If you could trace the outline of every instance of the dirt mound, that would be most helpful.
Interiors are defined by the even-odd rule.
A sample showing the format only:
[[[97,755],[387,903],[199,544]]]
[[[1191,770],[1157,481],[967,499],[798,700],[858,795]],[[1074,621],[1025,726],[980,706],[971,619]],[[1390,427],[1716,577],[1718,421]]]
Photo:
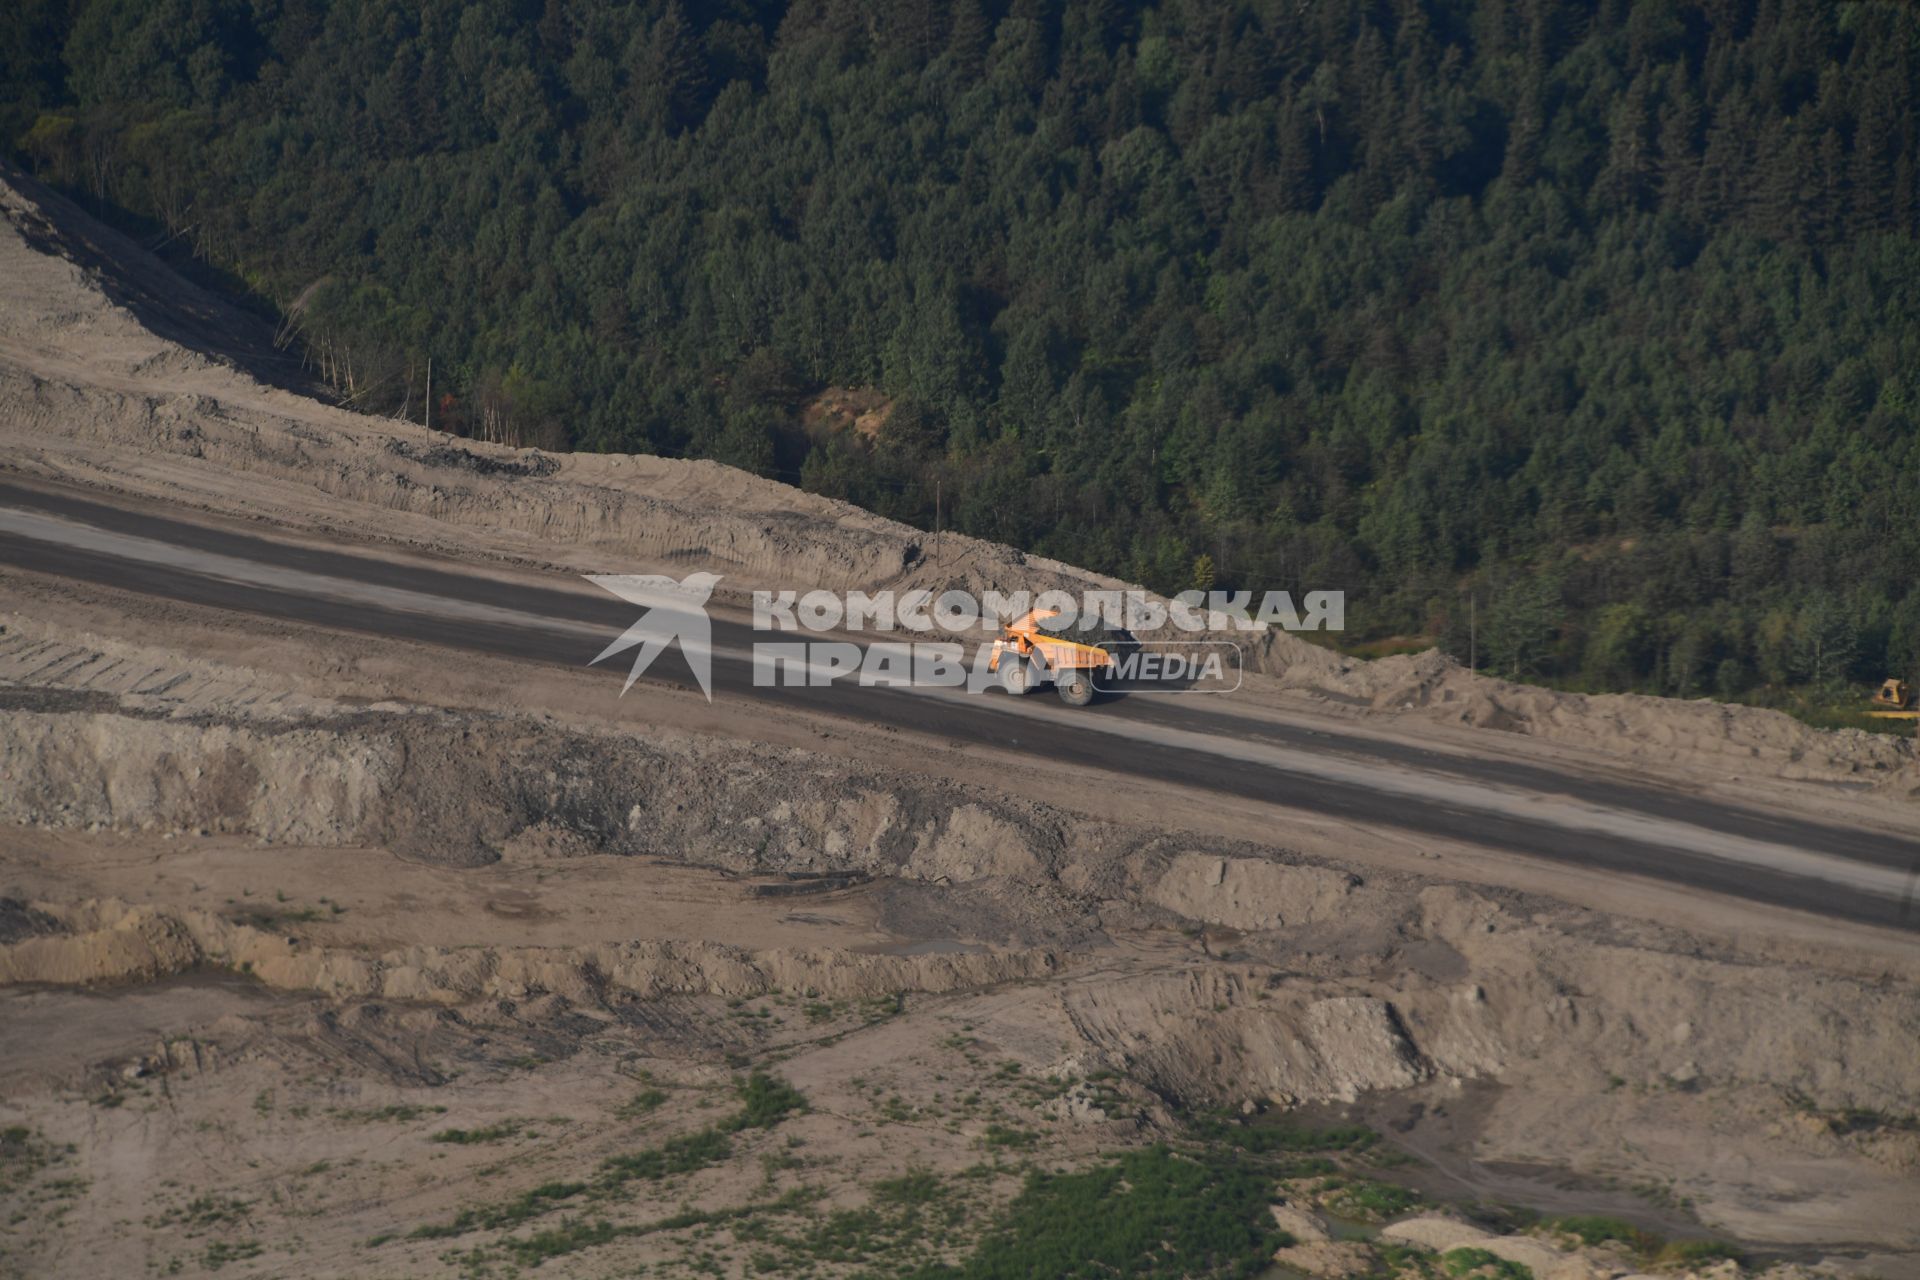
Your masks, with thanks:
[[[1188,852],[1177,855],[1148,891],[1148,900],[1185,917],[1240,930],[1272,929],[1338,920],[1353,904],[1353,893],[1362,883],[1357,876],[1330,868],[1288,865],[1260,859],[1224,857],[1208,853]]]
[[[316,992],[335,999],[370,998],[447,1004],[556,994],[578,1004],[599,1004],[618,994],[652,1000],[671,995],[757,996],[777,991],[816,993],[816,999],[869,999],[904,991],[943,992],[1048,976],[1060,970],[1063,961],[1048,951],[1021,950],[924,956],[866,955],[837,950],[749,950],[713,944],[649,941],[570,948],[416,947],[375,955],[309,944],[297,936],[267,931],[205,911],[175,911],[111,900],[89,900],[74,904],[36,904],[32,910],[55,923],[57,930],[0,946],[0,984],[43,983],[88,985],[153,980],[212,964],[238,970],[275,989]]]
[[[1453,724],[1533,736],[1653,763],[1683,763],[1724,773],[1867,785],[1890,798],[1920,801],[1920,745],[1913,740],[1849,729],[1818,730],[1784,713],[1699,699],[1684,700],[1635,695],[1564,693],[1475,674],[1437,650],[1364,662],[1317,650],[1288,664],[1296,648],[1311,649],[1283,634],[1271,651],[1282,688],[1328,697],[1383,714],[1410,715]]]
[[[1700,1091],[1760,1085],[1821,1101],[1821,1106],[1902,1110],[1912,1070],[1902,1046],[1920,1033],[1920,1003],[1912,990],[1826,976],[1819,978],[1580,935],[1572,919],[1535,921],[1471,890],[1435,886],[1419,893],[1416,915],[1396,927],[1397,942],[1364,978],[1349,964],[1328,966],[1325,977],[1307,978],[1295,967],[1224,964],[1069,983],[1065,997],[1078,1029],[1108,1061],[1175,1097],[1285,1105],[1404,1088],[1429,1079],[1496,1080],[1564,1105],[1619,1089]],[[1419,958],[1437,949],[1450,951],[1461,961],[1457,973],[1436,973]],[[1383,898],[1359,909],[1372,916],[1400,900]]]
[[[801,406],[801,422],[809,434],[819,438],[849,432],[871,442],[880,435],[892,414],[894,402],[876,388],[828,387]]]

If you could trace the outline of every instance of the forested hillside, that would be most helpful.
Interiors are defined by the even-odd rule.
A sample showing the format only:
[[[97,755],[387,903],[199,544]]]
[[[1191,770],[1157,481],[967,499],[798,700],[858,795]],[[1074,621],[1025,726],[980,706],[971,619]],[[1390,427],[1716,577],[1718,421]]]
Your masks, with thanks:
[[[1159,586],[1345,587],[1362,636],[1437,636],[1462,654],[1471,592],[1483,666],[1607,687],[1725,695],[1920,671],[1920,13],[1892,0],[1175,0],[1145,8],[1108,1],[482,0],[28,0],[0,24],[0,129],[39,175],[230,273],[285,314],[315,366],[358,406],[423,420],[431,358],[435,427],[542,445],[719,457],[925,525],[956,527]],[[892,402],[877,433],[809,428],[805,408],[823,389],[867,387]]]

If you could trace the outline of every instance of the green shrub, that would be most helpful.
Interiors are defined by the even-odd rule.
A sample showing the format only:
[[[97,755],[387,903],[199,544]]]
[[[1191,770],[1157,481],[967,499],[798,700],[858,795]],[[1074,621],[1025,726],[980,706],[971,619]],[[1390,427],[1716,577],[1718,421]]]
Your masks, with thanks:
[[[982,1141],[989,1147],[1017,1150],[1027,1150],[1035,1145],[1038,1135],[1029,1130],[993,1123],[986,1128]]]
[[[626,1155],[611,1157],[603,1163],[603,1176],[616,1183],[631,1180],[656,1180],[672,1175],[692,1172],[724,1160],[731,1154],[731,1141],[721,1128],[711,1127],[671,1139],[659,1146]]]
[[[757,1071],[736,1086],[743,1108],[724,1122],[667,1140],[658,1146],[604,1160],[595,1183],[552,1182],[499,1205],[462,1210],[450,1223],[421,1226],[411,1233],[413,1238],[428,1239],[455,1236],[475,1229],[511,1226],[552,1210],[556,1204],[592,1190],[601,1195],[632,1181],[653,1181],[697,1171],[727,1159],[732,1153],[731,1133],[774,1126],[786,1115],[807,1109],[804,1097],[784,1081]],[[478,1140],[470,1137],[439,1139],[450,1141]]]
[[[958,1267],[936,1266],[914,1273],[916,1280],[1013,1280],[1017,1277],[1084,1278],[1123,1276],[1146,1280],[1255,1277],[1270,1269],[1272,1253],[1293,1240],[1273,1226],[1269,1212],[1271,1177],[1231,1152],[1216,1152],[1197,1159],[1158,1147],[1128,1153],[1109,1166],[1072,1174],[1033,1173],[1005,1216]]]
[[[760,1071],[755,1071],[736,1087],[743,1109],[723,1127],[730,1131],[772,1127],[790,1113],[806,1111],[807,1105],[804,1096],[783,1080]]]
[[[572,1181],[553,1181],[532,1189],[499,1205],[464,1209],[448,1224],[424,1225],[410,1233],[410,1238],[419,1239],[447,1238],[478,1229],[493,1229],[511,1226],[549,1211],[555,1204],[586,1192],[589,1184]]]
[[[1671,1264],[1694,1265],[1724,1260],[1744,1262],[1744,1253],[1736,1246],[1730,1243],[1714,1240],[1692,1240],[1671,1242],[1659,1253],[1660,1261]]]
[[[874,1187],[874,1199],[881,1203],[897,1205],[922,1205],[933,1202],[942,1194],[942,1182],[936,1174],[922,1170],[879,1182]]]
[[[1448,1276],[1482,1278],[1486,1280],[1534,1280],[1531,1269],[1522,1264],[1502,1258],[1485,1249],[1465,1247],[1451,1250],[1442,1255],[1442,1265]]]
[[[1241,1150],[1257,1154],[1280,1152],[1314,1153],[1361,1150],[1376,1144],[1380,1137],[1375,1131],[1361,1126],[1342,1126],[1315,1128],[1284,1122],[1249,1124],[1228,1122],[1212,1116],[1192,1125],[1195,1136],[1210,1141],[1223,1142]]]
[[[610,1242],[620,1233],[612,1224],[604,1220],[597,1220],[591,1223],[569,1219],[556,1227],[540,1231],[524,1238],[509,1238],[500,1242],[518,1264],[535,1267],[548,1259]]]
[[[524,1127],[522,1121],[511,1120],[475,1129],[448,1128],[432,1134],[430,1140],[437,1143],[464,1145],[482,1144],[505,1140],[521,1133]]]
[[[1592,1246],[1613,1242],[1624,1244],[1638,1254],[1650,1255],[1658,1252],[1664,1243],[1661,1238],[1619,1219],[1602,1216],[1583,1215],[1557,1218],[1550,1225],[1555,1229],[1577,1238],[1585,1245]]]
[[[228,1263],[248,1260],[258,1256],[263,1252],[263,1247],[256,1241],[246,1240],[235,1242],[214,1242],[207,1247],[201,1259],[203,1268],[208,1271],[218,1271]]]
[[[1350,1216],[1370,1220],[1383,1220],[1405,1213],[1418,1203],[1419,1195],[1406,1188],[1393,1184],[1363,1179],[1355,1179],[1341,1185],[1329,1199],[1329,1206]]]
[[[669,1098],[666,1092],[657,1088],[647,1088],[622,1105],[618,1110],[619,1115],[626,1118],[633,1118],[650,1113],[662,1105]]]

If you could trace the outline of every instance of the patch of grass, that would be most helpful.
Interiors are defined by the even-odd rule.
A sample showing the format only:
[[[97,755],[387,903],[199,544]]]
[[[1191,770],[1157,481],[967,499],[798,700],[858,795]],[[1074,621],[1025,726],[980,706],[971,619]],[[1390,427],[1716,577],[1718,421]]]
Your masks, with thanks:
[[[1418,1203],[1419,1196],[1409,1189],[1393,1184],[1361,1178],[1339,1180],[1331,1187],[1327,1202],[1330,1208],[1344,1215],[1366,1221],[1381,1221],[1406,1213]]]
[[[448,1223],[423,1225],[410,1233],[414,1239],[448,1238],[475,1230],[510,1227],[551,1211],[560,1204],[589,1192],[599,1196],[611,1195],[630,1181],[654,1181],[698,1171],[727,1159],[732,1153],[732,1135],[748,1130],[771,1128],[788,1115],[807,1109],[804,1096],[781,1079],[757,1071],[735,1085],[742,1109],[728,1119],[642,1150],[605,1159],[593,1182],[551,1182],[498,1205],[464,1209]]]
[[[367,1109],[336,1109],[330,1113],[341,1120],[363,1123],[386,1122],[410,1122],[427,1116],[444,1114],[447,1110],[446,1106],[417,1104],[390,1104],[382,1107]]]
[[[1464,1247],[1448,1251],[1441,1258],[1442,1267],[1449,1277],[1473,1277],[1477,1280],[1533,1280],[1533,1272],[1525,1265],[1502,1258],[1484,1249]]]
[[[669,1094],[658,1088],[648,1088],[637,1094],[619,1107],[616,1114],[623,1118],[636,1118],[650,1113],[657,1109],[667,1101]]]
[[[886,1253],[893,1242],[888,1217],[870,1208],[841,1210],[831,1213],[792,1243],[798,1253],[816,1262],[843,1264],[862,1262]]]
[[[589,1183],[573,1181],[553,1181],[534,1188],[498,1205],[464,1209],[449,1223],[423,1225],[410,1233],[410,1238],[419,1239],[449,1238],[479,1229],[493,1229],[513,1226],[549,1211],[556,1205],[588,1191]]]
[[[1223,1142],[1239,1150],[1255,1154],[1286,1152],[1310,1153],[1353,1152],[1374,1147],[1379,1141],[1378,1133],[1362,1126],[1341,1126],[1317,1128],[1281,1121],[1248,1124],[1228,1121],[1216,1116],[1197,1120],[1191,1127],[1195,1136],[1210,1141]]]
[[[295,907],[286,909],[268,908],[251,908],[233,912],[230,917],[235,923],[269,932],[277,931],[285,925],[311,923],[330,919],[337,911],[328,911],[313,907]]]
[[[1549,1225],[1556,1230],[1575,1237],[1589,1247],[1611,1242],[1623,1244],[1640,1256],[1649,1256],[1658,1252],[1664,1243],[1660,1237],[1619,1219],[1605,1216],[1584,1215],[1555,1218]]]
[[[1128,1153],[1111,1165],[1076,1174],[1033,1173],[1002,1219],[959,1266],[934,1265],[913,1273],[917,1280],[986,1280],[1017,1276],[1125,1276],[1148,1280],[1207,1277],[1213,1280],[1258,1276],[1270,1266],[1271,1253],[1293,1241],[1272,1225],[1269,1210],[1271,1178],[1234,1153],[1217,1151],[1197,1160],[1160,1146]]]
[[[823,1264],[836,1269],[858,1266],[857,1276],[903,1276],[951,1256],[960,1243],[959,1230],[978,1216],[974,1203],[982,1189],[962,1186],[944,1187],[936,1176],[918,1171],[874,1185],[869,1205],[834,1212],[796,1232],[784,1232],[760,1221],[734,1228],[739,1242],[759,1246],[749,1261],[757,1274],[808,1275]]]
[[[803,1206],[807,1197],[805,1192],[792,1192],[773,1201],[753,1203],[716,1210],[689,1209],[651,1222],[619,1226],[602,1219],[571,1219],[525,1237],[506,1237],[497,1244],[519,1266],[534,1267],[558,1257],[607,1244],[617,1239],[736,1223],[764,1214],[793,1211]],[[476,1272],[484,1265],[487,1251],[477,1250],[465,1256]]]
[[[495,1124],[473,1129],[448,1128],[432,1134],[429,1141],[448,1144],[465,1145],[483,1144],[501,1141],[520,1135],[526,1128],[525,1123],[517,1120],[507,1120]]]
[[[884,1021],[905,1012],[906,1004],[905,993],[896,991],[888,995],[864,998],[859,1003],[860,1016],[869,1024]]]
[[[263,1251],[263,1246],[253,1239],[233,1242],[217,1241],[209,1244],[201,1258],[202,1267],[208,1271],[217,1271],[229,1263],[243,1261],[259,1256]]]
[[[731,1154],[731,1143],[726,1132],[718,1127],[710,1127],[671,1139],[660,1146],[625,1155],[610,1157],[602,1164],[602,1181],[616,1184],[632,1180],[659,1180],[669,1176],[693,1172],[724,1160]]]
[[[1432,1276],[1433,1270],[1429,1260],[1431,1255],[1418,1247],[1376,1241],[1374,1247],[1381,1269],[1375,1274],[1386,1277],[1410,1276],[1424,1278]]]
[[[730,1133],[747,1129],[770,1128],[791,1113],[806,1111],[807,1107],[804,1097],[788,1083],[764,1072],[755,1071],[736,1087],[743,1109],[721,1127]]]
[[[983,1135],[982,1140],[987,1147],[1016,1150],[1026,1150],[1032,1148],[1037,1141],[1038,1136],[1034,1131],[993,1123],[988,1126]]]
[[[803,1159],[788,1152],[762,1154],[760,1161],[766,1183],[770,1186],[774,1184],[780,1172],[802,1168],[806,1164]]]
[[[1328,1157],[1319,1155],[1268,1158],[1266,1165],[1277,1178],[1290,1179],[1324,1178],[1338,1176],[1342,1171],[1340,1166]]]
[[[931,1172],[920,1170],[876,1183],[873,1188],[873,1195],[876,1202],[893,1205],[924,1205],[934,1202],[942,1195],[943,1185],[941,1179]]]
[[[1644,1182],[1633,1185],[1630,1190],[1656,1206],[1690,1213],[1693,1208],[1691,1199],[1678,1191],[1673,1183]]]
[[[501,1244],[521,1266],[537,1266],[545,1261],[584,1249],[609,1243],[620,1234],[613,1224],[603,1219],[590,1222],[570,1219],[552,1228],[545,1229],[527,1237],[506,1240]]]
[[[50,1165],[58,1161],[58,1154],[30,1128],[23,1126],[9,1126],[0,1130],[0,1192],[8,1192],[25,1185]]]
[[[252,1203],[236,1197],[208,1193],[197,1196],[183,1205],[148,1219],[149,1225],[161,1226],[177,1224],[187,1228],[190,1234],[197,1234],[216,1227],[240,1223],[250,1217]]]
[[[1713,1240],[1692,1240],[1670,1242],[1658,1253],[1659,1261],[1665,1264],[1690,1266],[1726,1260],[1743,1263],[1745,1256],[1742,1250],[1728,1242]]]

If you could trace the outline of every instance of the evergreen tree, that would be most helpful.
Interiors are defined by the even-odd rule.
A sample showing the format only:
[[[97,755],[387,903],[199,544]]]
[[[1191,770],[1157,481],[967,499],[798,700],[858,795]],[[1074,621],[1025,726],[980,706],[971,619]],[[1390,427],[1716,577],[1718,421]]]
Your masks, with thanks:
[[[194,253],[273,299],[301,299],[287,326],[357,407],[418,418],[432,356],[436,427],[525,443],[716,456],[929,525],[937,487],[946,525],[1179,590],[1204,556],[1221,587],[1345,588],[1361,635],[1454,633],[1454,602],[1475,589],[1497,669],[1608,686],[1775,697],[1779,684],[1861,679],[1912,656],[1920,491],[1887,478],[1920,473],[1919,246],[1920,11],[1894,1],[1334,0],[1314,4],[789,0],[540,0],[530,3],[25,0],[0,33],[0,137],[24,162],[177,253]],[[814,399],[857,390],[892,408],[872,437],[819,429]],[[1812,623],[1838,608],[1857,621],[1851,645]]]

